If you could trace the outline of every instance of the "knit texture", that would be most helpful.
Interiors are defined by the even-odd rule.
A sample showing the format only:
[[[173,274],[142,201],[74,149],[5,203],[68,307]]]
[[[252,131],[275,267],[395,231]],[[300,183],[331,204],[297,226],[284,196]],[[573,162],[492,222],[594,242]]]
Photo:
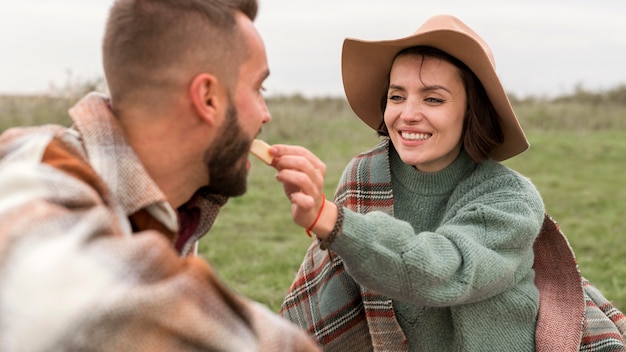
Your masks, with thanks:
[[[332,248],[343,260],[349,274],[360,284],[392,299],[396,316],[412,350],[466,351],[493,350],[510,350],[512,346],[524,350],[532,349],[539,297],[534,282],[532,244],[541,227],[544,211],[541,199],[532,184],[518,174],[496,162],[488,161],[475,165],[464,151],[448,168],[436,173],[423,173],[403,163],[391,147],[390,160],[395,217],[379,213],[346,215],[343,232]]]

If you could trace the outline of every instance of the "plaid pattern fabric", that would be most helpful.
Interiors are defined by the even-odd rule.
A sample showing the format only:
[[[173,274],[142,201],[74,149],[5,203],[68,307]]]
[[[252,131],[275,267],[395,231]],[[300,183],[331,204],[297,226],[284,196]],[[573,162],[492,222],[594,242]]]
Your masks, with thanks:
[[[283,304],[281,314],[312,334],[326,351],[407,351],[408,345],[403,333],[394,316],[392,301],[357,284],[346,271],[341,259],[330,251],[321,251],[315,241],[308,250],[306,256]],[[624,315],[607,301],[597,289],[580,276],[573,252],[556,222],[546,214],[543,228],[535,244],[535,256],[536,283],[540,291],[540,310],[537,324],[536,351],[624,351],[624,333],[626,326]],[[393,214],[393,202],[389,172],[371,172],[372,165],[381,165],[375,159],[388,157],[388,140],[384,140],[372,150],[353,159],[346,169],[343,179],[348,181],[338,186],[335,201],[354,211],[362,213],[377,211]],[[379,175],[380,179],[372,179],[372,174]]]
[[[600,291],[587,280],[583,278],[582,284],[584,292],[585,304],[585,319],[583,323],[583,333],[580,347],[580,351],[591,352],[626,351],[626,318],[623,313],[614,306],[604,297]]]
[[[408,351],[408,344],[401,329],[394,316],[392,301],[357,284],[346,272],[342,260],[331,251],[322,251],[315,240],[310,248],[282,306],[281,314],[312,334],[323,347],[325,351]],[[346,169],[350,181],[338,186],[335,196],[335,202],[357,212],[363,213],[378,211],[393,214],[393,201],[389,176],[372,180],[371,175],[380,175],[380,172],[370,172],[369,167],[375,163],[372,159],[382,158],[386,160],[388,156],[387,144],[383,142],[372,150],[356,157]]]
[[[204,260],[190,254],[194,242],[208,231],[225,199],[212,194],[198,194],[190,208],[201,212],[193,218],[193,232],[181,242],[180,251],[176,251],[174,244],[179,232],[178,215],[146,172],[124,137],[103,96],[92,94],[81,101],[70,112],[75,124],[73,129],[50,126],[10,129],[0,136],[0,298],[0,351],[320,351],[314,341],[299,329],[262,306],[235,294],[226,287]]]

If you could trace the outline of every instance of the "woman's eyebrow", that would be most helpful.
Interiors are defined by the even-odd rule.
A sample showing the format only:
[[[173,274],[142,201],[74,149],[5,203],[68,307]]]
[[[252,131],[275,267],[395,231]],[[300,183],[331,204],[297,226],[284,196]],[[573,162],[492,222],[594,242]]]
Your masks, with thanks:
[[[452,93],[446,87],[439,85],[432,85],[430,86],[425,86],[420,89],[422,91],[426,92],[430,91],[443,90],[449,93]]]
[[[439,85],[431,85],[429,86],[425,86],[421,88],[420,87],[420,91],[425,92],[427,92],[439,90],[443,90],[451,94],[450,90],[443,86]],[[390,90],[394,89],[395,90],[400,90],[402,91],[407,90],[402,86],[394,84],[390,84],[389,89]]]

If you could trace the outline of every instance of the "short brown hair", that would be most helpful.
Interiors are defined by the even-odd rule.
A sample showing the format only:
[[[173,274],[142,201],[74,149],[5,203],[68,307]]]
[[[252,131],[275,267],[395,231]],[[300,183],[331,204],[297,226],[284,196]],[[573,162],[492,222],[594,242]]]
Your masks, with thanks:
[[[163,88],[173,86],[187,85],[196,74],[207,71],[217,75],[229,87],[235,84],[239,67],[247,54],[246,47],[237,28],[235,15],[237,11],[244,13],[251,21],[255,19],[258,9],[257,0],[118,0],[112,5],[107,23],[103,43],[103,60],[105,75],[111,96],[114,102],[126,95],[145,89]]]
[[[464,149],[475,162],[480,162],[489,159],[494,148],[503,143],[504,137],[503,133],[498,122],[498,116],[481,82],[471,70],[461,61],[441,50],[426,46],[417,46],[402,50],[395,56],[411,55],[437,58],[450,63],[459,69],[460,77],[466,92],[467,104],[462,136]],[[388,131],[383,120],[378,130],[378,134],[382,136],[388,136]],[[386,92],[381,101],[381,108],[384,113],[387,100]]]

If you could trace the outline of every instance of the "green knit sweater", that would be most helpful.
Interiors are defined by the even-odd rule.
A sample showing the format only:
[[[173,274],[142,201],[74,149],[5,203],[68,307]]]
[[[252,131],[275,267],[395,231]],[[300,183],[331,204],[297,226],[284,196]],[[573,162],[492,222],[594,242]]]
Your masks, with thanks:
[[[346,209],[343,230],[331,247],[342,258],[349,273],[359,284],[393,299],[396,318],[409,342],[410,351],[533,351],[535,325],[538,309],[538,291],[534,284],[532,245],[541,227],[544,215],[544,205],[538,192],[528,179],[497,162],[489,161],[475,164],[464,151],[449,167],[436,173],[423,173],[402,162],[396,152],[390,147],[389,165],[373,165],[372,173],[380,172],[380,176],[372,175],[372,179],[389,177],[390,169],[394,203],[394,216],[379,212],[360,214]]]

